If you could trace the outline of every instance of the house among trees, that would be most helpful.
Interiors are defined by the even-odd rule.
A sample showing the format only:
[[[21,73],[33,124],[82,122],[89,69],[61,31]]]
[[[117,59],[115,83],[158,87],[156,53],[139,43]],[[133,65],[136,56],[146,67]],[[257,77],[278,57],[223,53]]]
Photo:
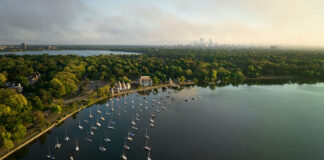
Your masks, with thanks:
[[[29,76],[28,80],[28,84],[33,84],[37,81],[38,81],[41,75],[39,72],[35,72]]]
[[[151,86],[152,84],[152,79],[148,76],[141,76],[137,81],[138,84],[142,86]]]
[[[18,93],[22,93],[23,89],[23,86],[19,83],[10,83],[12,84],[8,83],[6,84],[10,87],[9,88],[17,90]]]

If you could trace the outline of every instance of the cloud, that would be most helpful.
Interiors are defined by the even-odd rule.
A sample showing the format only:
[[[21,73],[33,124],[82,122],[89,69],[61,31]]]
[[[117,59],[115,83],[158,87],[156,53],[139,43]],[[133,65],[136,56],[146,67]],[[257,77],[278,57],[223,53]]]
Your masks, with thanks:
[[[41,41],[53,41],[53,39],[58,39],[67,32],[78,32],[73,27],[72,29],[72,24],[78,21],[78,16],[85,11],[86,13],[86,8],[81,0],[14,0],[2,0],[0,7],[0,42],[5,42],[30,41],[40,42]]]
[[[206,39],[211,38],[220,43],[235,44],[255,44],[324,45],[324,29],[324,12],[321,7],[324,3],[320,0],[198,0],[173,0],[155,1],[143,0],[133,1],[129,0],[111,1],[97,0],[91,1],[77,0],[2,0],[0,7],[0,43],[18,43],[23,41],[28,43],[85,44],[165,44],[186,43],[201,37]]]

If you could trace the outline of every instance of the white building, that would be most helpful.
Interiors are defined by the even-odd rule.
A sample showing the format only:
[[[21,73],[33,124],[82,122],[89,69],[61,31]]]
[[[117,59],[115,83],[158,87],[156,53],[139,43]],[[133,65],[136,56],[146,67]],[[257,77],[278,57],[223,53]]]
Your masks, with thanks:
[[[152,79],[148,76],[141,76],[137,81],[138,84],[142,86],[151,86],[152,84]]]

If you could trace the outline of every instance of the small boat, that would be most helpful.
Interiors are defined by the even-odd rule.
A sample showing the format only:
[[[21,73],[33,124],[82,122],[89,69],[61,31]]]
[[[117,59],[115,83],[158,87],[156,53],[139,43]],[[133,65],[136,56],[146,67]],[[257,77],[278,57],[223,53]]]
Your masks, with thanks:
[[[101,140],[101,144],[99,148],[98,149],[102,152],[106,151],[106,149],[107,148],[103,147],[102,142]]]
[[[132,120],[131,123],[134,127],[136,125],[135,121]]]
[[[107,136],[107,133],[105,131],[105,136],[104,141],[108,143],[108,142],[112,142],[111,141]]]
[[[136,135],[134,133],[130,132],[129,131],[129,135],[134,137]]]
[[[161,107],[161,109],[166,110],[166,107]]]
[[[89,123],[89,121],[88,120],[84,120],[85,123]]]
[[[127,150],[129,150],[131,148],[127,145],[126,140],[126,136],[125,138],[124,145],[124,149]]]
[[[70,160],[74,160],[73,156],[70,156]]]
[[[106,107],[110,106],[109,105],[108,101],[106,104]]]
[[[159,113],[161,112],[157,109],[156,112]]]
[[[93,140],[89,138],[88,132],[87,131],[87,135],[85,139],[85,140],[89,142],[92,142]]]
[[[127,140],[132,141],[134,140],[132,139],[134,138],[130,137],[129,132],[128,133]]]
[[[97,105],[97,113],[100,114],[101,112],[99,108],[99,105]]]
[[[156,122],[151,118],[150,117],[150,122],[152,123]]]
[[[89,135],[94,135],[94,131],[93,133],[92,128],[89,133],[91,134]]]
[[[102,115],[100,119],[103,121],[105,121],[105,119]]]
[[[70,139],[67,134],[67,128],[66,130],[66,136],[64,138],[65,141],[69,141]]]
[[[152,123],[149,125],[152,129],[154,126],[154,124]]]
[[[49,147],[48,149],[49,151],[47,155],[46,156],[48,159],[55,160],[55,158],[52,154],[51,156],[50,149]]]
[[[146,110],[149,108],[146,106],[143,108]]]
[[[123,160],[127,160],[127,158],[124,152],[124,149],[122,155],[123,156],[121,156]]]
[[[140,121],[140,120],[137,116],[136,119],[135,117],[136,121]]]
[[[136,115],[136,117],[139,117],[140,116],[137,112]]]
[[[148,156],[146,160],[151,160],[150,155],[150,150],[148,153]]]
[[[97,120],[96,124],[99,128],[101,125],[98,120],[98,116],[97,119]]]
[[[58,138],[56,138],[56,142],[55,149],[60,149],[61,145],[58,141]]]
[[[97,127],[92,125],[91,128],[91,129],[95,130],[99,129]]]
[[[147,133],[147,127],[146,130],[145,138],[148,139],[150,138]]]
[[[78,143],[76,138],[76,147],[75,149],[78,153],[79,149]]]
[[[154,118],[157,116],[154,114],[152,114],[151,117]]]
[[[91,113],[91,107],[90,109],[89,118],[93,118],[93,115]]]
[[[138,128],[134,126],[130,127],[135,130],[138,130]]]
[[[81,126],[80,121],[79,119],[79,123],[78,127],[81,131],[83,128],[83,126]]]

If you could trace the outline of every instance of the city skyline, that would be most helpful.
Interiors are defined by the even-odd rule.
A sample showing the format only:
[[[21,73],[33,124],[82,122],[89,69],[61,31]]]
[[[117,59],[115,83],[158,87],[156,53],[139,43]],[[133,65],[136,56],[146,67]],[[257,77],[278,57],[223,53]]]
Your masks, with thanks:
[[[44,0],[3,0],[0,7],[0,44],[19,44],[23,42],[30,44],[78,44],[121,45],[165,45],[188,44],[201,38],[205,39],[208,43],[209,39],[220,44],[265,46],[263,45],[315,46],[320,47],[324,45],[324,30],[324,11],[320,10],[324,2],[317,0],[295,0],[272,1],[258,0],[216,0],[186,1],[182,0],[174,1],[169,0],[163,1],[152,1],[142,0],[134,2],[129,0],[114,1],[94,0],[96,1],[74,0],[65,1],[61,0],[54,1]]]

